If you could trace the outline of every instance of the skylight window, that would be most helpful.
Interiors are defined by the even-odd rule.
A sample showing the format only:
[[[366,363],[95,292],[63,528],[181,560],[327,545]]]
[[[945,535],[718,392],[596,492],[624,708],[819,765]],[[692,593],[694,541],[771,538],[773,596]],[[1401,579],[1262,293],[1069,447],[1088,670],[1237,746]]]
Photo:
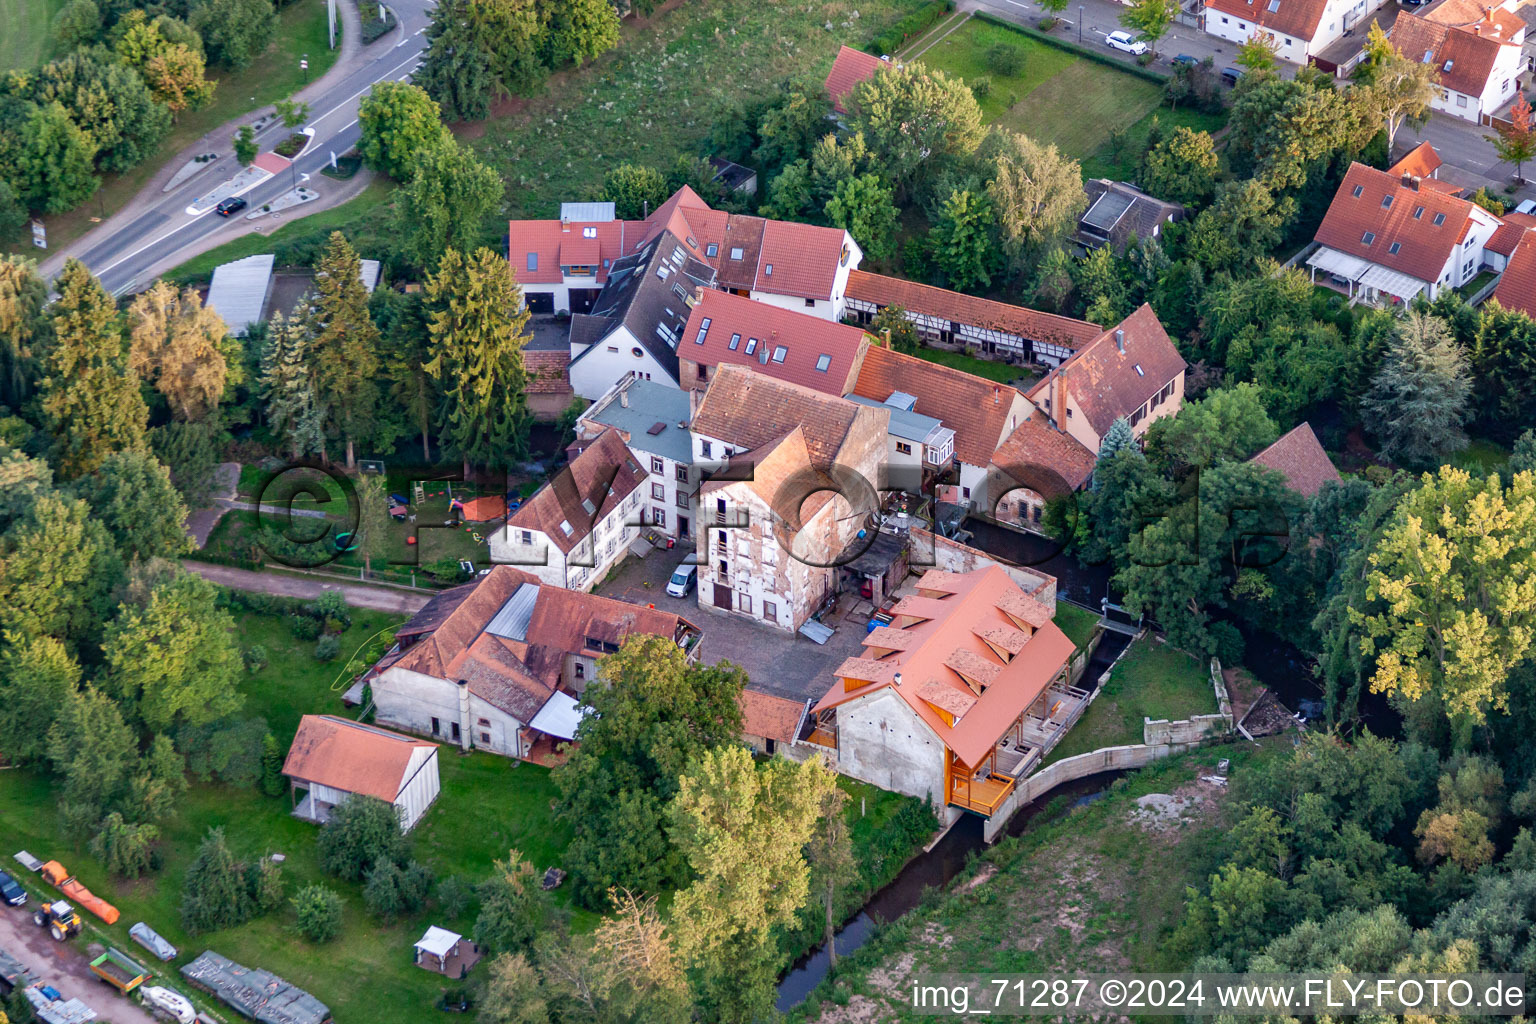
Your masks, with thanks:
[[[819,372],[827,372],[831,362],[831,356],[828,354],[821,354],[816,362],[815,369]]]
[[[1144,377],[1145,376],[1143,368],[1140,364],[1134,364],[1134,369],[1138,376]]]
[[[716,257],[718,254],[719,248],[717,243],[709,243],[706,248],[706,256],[712,258]]]
[[[1369,246],[1374,242],[1375,236],[1374,232],[1367,231],[1363,233],[1362,240],[1362,245]]]
[[[741,335],[738,333],[733,333],[728,346],[731,351],[737,350],[741,341]]]
[[[744,249],[741,247],[732,247],[730,251],[730,260],[739,261],[744,258]]]
[[[754,354],[759,340],[755,338],[749,338],[745,350],[745,354],[750,355]]]
[[[773,350],[772,361],[778,363],[784,363],[787,356],[787,348],[784,346],[778,346]]]
[[[587,226],[582,229],[583,238],[594,239],[597,237],[597,228],[594,226]]]
[[[1356,185],[1352,191],[1353,197],[1358,198],[1362,196],[1363,192],[1363,185]]]
[[[1434,214],[1433,223],[1436,226],[1442,226],[1445,221],[1445,215],[1443,212]]]
[[[581,504],[583,509],[590,515],[595,514],[596,508],[593,502],[589,499],[583,499]]]
[[[1388,209],[1392,206],[1393,198],[1390,194],[1383,197],[1381,205],[1383,209]]]
[[[766,264],[765,271],[765,276],[771,276],[773,272],[773,264],[769,263],[770,264]]]
[[[1425,209],[1423,206],[1419,206],[1414,209],[1413,218],[1416,220],[1421,219]]]
[[[1395,255],[1399,253],[1401,248],[1401,243],[1395,242],[1389,246],[1389,254]]]
[[[568,520],[562,520],[559,525],[560,528],[564,535],[568,537],[573,535],[573,529]]]
[[[705,343],[706,337],[712,322],[711,318],[705,317],[702,322],[696,337],[696,343],[701,345]]]
[[[1277,12],[1280,5],[1280,0],[1270,0],[1267,6],[1267,10],[1272,13]]]
[[[527,252],[527,269],[530,271],[536,271],[538,268],[538,252]]]

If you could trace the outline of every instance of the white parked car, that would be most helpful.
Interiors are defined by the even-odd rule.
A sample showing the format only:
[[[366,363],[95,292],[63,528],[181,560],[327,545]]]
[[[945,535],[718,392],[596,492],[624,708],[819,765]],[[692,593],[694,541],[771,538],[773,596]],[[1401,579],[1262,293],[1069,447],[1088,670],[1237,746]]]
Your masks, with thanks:
[[[196,1017],[196,1010],[187,998],[174,990],[157,986],[148,986],[140,989],[144,1002],[179,1024],[194,1024]]]
[[[1139,56],[1146,53],[1148,48],[1146,43],[1135,38],[1131,33],[1124,31],[1117,31],[1106,35],[1106,42],[1109,47]]]
[[[1514,207],[1514,212],[1529,215],[1536,215],[1536,200],[1524,200]]]
[[[679,598],[685,597],[697,583],[697,565],[679,565],[666,586],[667,595]]]

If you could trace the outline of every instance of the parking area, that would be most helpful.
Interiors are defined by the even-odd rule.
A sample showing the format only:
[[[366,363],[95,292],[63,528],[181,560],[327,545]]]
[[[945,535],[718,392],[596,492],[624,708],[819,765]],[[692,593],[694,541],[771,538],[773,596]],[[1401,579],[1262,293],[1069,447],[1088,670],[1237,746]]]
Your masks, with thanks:
[[[666,581],[690,550],[680,547],[670,550],[654,550],[645,559],[630,555],[595,592],[605,596],[645,604],[682,616],[699,627],[703,634],[699,660],[707,665],[727,659],[744,667],[753,689],[794,700],[819,699],[832,683],[832,672],[845,658],[859,654],[868,616],[869,602],[855,604],[845,599],[829,622],[836,630],[824,646],[803,636],[773,629],[735,615],[715,612],[698,606],[696,591],[681,599],[665,594]]]

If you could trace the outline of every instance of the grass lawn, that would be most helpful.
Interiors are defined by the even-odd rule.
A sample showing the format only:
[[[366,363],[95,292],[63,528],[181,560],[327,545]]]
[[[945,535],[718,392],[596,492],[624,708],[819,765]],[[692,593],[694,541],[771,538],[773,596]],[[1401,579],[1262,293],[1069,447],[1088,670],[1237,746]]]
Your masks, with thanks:
[[[992,78],[991,93],[980,102],[985,119],[1044,142],[1055,143],[1065,154],[1081,161],[1085,177],[1129,178],[1156,116],[1165,130],[1185,126],[1214,132],[1226,117],[1161,107],[1162,89],[1152,82],[1057,48],[1025,35],[987,22],[973,20],[921,56],[921,62],[969,80],[984,76]],[[998,45],[1010,47],[1023,57],[1023,69],[1015,75],[999,75],[988,66],[987,51]],[[1117,128],[1126,132],[1123,149],[1116,153],[1110,143],[1110,132]]]
[[[51,32],[53,18],[64,5],[65,0],[0,0],[0,25],[5,27],[0,34],[0,70],[10,69],[23,70],[32,68],[44,62],[51,54],[54,44]]]
[[[277,30],[268,51],[240,73],[213,68],[211,75],[217,82],[212,102],[198,110],[184,112],[169,134],[157,145],[156,154],[123,175],[106,175],[96,195],[70,212],[45,218],[50,247],[56,249],[81,236],[93,226],[92,219],[115,213],[143,188],[167,160],[222,123],[293,94],[304,85],[305,73],[298,67],[302,55],[309,55],[309,81],[329,70],[338,52],[328,49],[326,0],[294,0],[279,10]],[[12,32],[16,25],[9,16],[14,8],[41,8],[51,12],[62,6],[63,0],[0,0],[0,56],[10,56],[14,35],[27,40],[27,34]],[[34,254],[29,227],[4,240],[6,251]],[[228,139],[215,144],[227,149]],[[38,48],[34,40],[28,48]]]
[[[1100,620],[1100,616],[1088,610],[1066,602],[1058,600],[1054,620],[1055,624],[1080,648],[1085,645],[1091,636],[1093,630]]]
[[[1046,759],[1045,764],[1107,746],[1142,743],[1144,718],[1178,720],[1201,714],[1213,714],[1218,710],[1207,668],[1191,656],[1144,637],[1136,641],[1115,666],[1108,681],[1091,706]]]
[[[1451,457],[1451,464],[1470,471],[1480,470],[1486,473],[1503,470],[1508,466],[1510,451],[1496,442],[1486,439],[1473,439],[1466,448]]]
[[[1499,276],[1497,272],[1490,270],[1483,270],[1473,279],[1456,290],[1463,298],[1469,299]]]
[[[1019,387],[1028,387],[1039,376],[1026,368],[999,361],[978,358],[962,352],[921,346],[913,354],[928,361],[964,371],[979,377],[1004,383],[1023,381]]]

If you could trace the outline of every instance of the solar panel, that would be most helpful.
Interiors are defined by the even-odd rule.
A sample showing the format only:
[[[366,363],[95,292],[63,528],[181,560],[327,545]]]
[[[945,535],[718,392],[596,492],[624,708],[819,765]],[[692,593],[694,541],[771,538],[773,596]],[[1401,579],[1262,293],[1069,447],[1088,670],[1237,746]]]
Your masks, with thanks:
[[[1107,232],[1130,208],[1134,198],[1114,192],[1104,192],[1084,217],[1084,222],[1091,226]]]
[[[505,602],[486,627],[486,632],[512,640],[523,641],[527,640],[527,632],[538,594],[539,585],[531,583],[523,583]]]

